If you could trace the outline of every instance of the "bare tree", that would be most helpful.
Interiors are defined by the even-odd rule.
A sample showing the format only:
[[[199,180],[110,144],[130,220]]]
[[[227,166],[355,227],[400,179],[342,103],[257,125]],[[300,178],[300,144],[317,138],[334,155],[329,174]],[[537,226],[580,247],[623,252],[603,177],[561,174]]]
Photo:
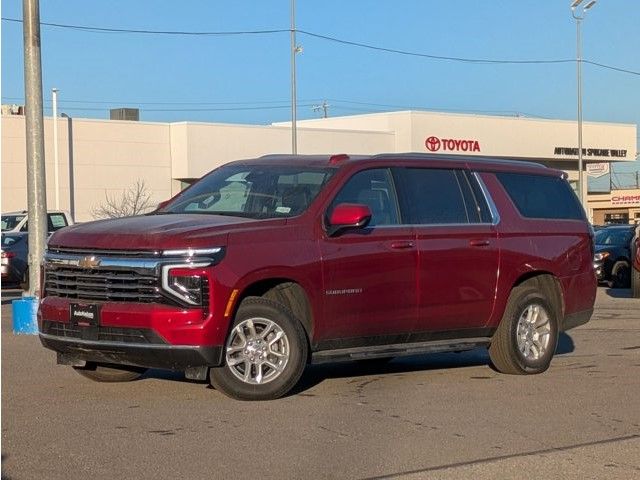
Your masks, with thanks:
[[[94,218],[114,218],[138,215],[150,209],[153,205],[151,201],[151,195],[143,179],[138,179],[135,184],[124,190],[120,196],[116,195],[110,195],[105,191],[105,202],[97,207],[92,208],[91,213]]]

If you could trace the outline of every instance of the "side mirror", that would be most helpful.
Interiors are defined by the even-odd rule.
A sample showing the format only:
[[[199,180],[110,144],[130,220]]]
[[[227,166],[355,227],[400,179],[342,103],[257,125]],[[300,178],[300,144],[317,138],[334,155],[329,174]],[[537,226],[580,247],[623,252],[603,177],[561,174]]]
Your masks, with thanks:
[[[328,225],[327,232],[330,237],[345,229],[352,228],[363,228],[367,226],[371,220],[372,214],[370,209],[367,205],[361,204],[342,203],[335,207],[328,221]]]

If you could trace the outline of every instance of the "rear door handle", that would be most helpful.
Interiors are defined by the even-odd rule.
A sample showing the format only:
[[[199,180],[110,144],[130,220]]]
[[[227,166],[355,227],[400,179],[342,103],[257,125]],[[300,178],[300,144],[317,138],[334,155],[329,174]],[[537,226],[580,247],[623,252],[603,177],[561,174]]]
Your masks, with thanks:
[[[473,239],[475,240],[470,240],[469,245],[473,247],[480,247],[489,246],[490,243],[489,240],[483,239]]]
[[[409,241],[397,241],[391,243],[390,246],[391,249],[409,249],[414,247],[416,243]]]

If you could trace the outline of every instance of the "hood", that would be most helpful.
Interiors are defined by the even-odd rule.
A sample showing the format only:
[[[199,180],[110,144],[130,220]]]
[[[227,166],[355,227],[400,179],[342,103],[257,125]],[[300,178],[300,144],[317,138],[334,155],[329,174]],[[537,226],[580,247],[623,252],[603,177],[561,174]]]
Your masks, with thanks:
[[[286,221],[281,219],[269,220],[259,220],[230,216],[195,214],[162,214],[158,215],[149,215],[103,220],[73,225],[55,232],[48,242],[49,247],[115,250],[155,250],[185,248],[202,248],[226,245],[227,235],[230,231],[246,228],[270,228],[274,226],[284,225]]]
[[[622,246],[607,244],[595,244],[595,253],[604,252],[611,252],[619,250],[624,250],[625,248],[626,247]]]

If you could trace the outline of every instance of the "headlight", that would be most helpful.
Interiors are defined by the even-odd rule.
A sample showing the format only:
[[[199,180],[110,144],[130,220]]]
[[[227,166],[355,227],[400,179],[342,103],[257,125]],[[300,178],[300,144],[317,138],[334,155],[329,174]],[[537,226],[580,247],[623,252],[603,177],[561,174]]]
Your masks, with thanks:
[[[192,264],[166,265],[162,267],[162,287],[166,292],[190,305],[199,306],[206,305],[208,292],[208,278],[206,273],[202,268],[210,265],[207,263],[196,263]]]
[[[597,261],[601,261],[608,257],[611,254],[608,252],[599,252],[594,255],[593,260],[597,262]]]

